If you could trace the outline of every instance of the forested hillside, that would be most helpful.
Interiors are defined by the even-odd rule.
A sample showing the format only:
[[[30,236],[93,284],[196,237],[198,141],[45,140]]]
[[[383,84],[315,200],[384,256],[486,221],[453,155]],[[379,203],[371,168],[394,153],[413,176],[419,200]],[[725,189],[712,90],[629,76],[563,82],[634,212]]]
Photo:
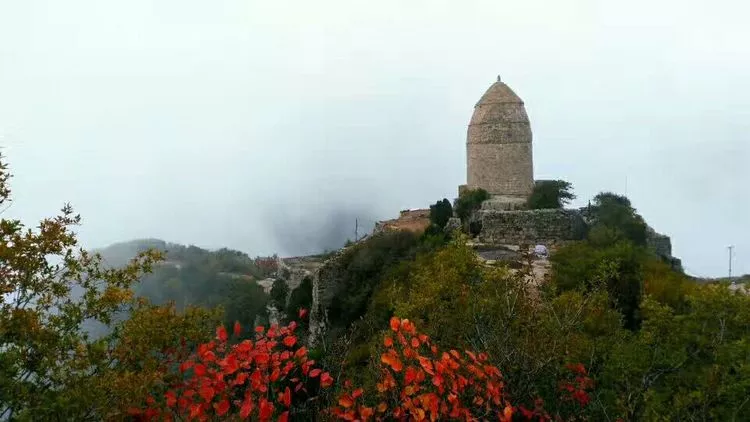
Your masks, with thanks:
[[[136,295],[146,298],[152,303],[161,305],[173,302],[179,311],[190,305],[211,308],[221,307],[227,322],[239,321],[244,324],[252,324],[265,321],[268,296],[255,281],[276,275],[273,269],[258,263],[266,261],[259,258],[254,259],[241,252],[225,249],[211,251],[194,246],[186,246],[153,239],[145,239],[115,244],[97,251],[102,257],[105,264],[112,267],[122,267],[139,254],[151,249],[164,252],[164,260],[156,264],[152,272],[143,276],[134,289]]]
[[[294,291],[277,291],[272,300],[287,313],[280,325],[269,325],[262,315],[269,299],[255,281],[270,274],[271,268],[234,250],[209,251],[151,240],[118,244],[95,255],[79,248],[73,228],[81,221],[70,207],[28,230],[20,220],[1,219],[0,270],[3,299],[0,309],[0,419],[19,420],[492,420],[628,421],[635,420],[750,420],[750,296],[730,289],[727,283],[698,284],[645,246],[645,223],[627,198],[605,192],[592,199],[592,223],[584,239],[561,246],[551,257],[552,277],[541,284],[530,279],[528,252],[516,264],[482,261],[471,245],[471,214],[479,202],[462,198],[466,229],[446,230],[451,202],[442,199],[431,209],[431,225],[424,233],[382,232],[331,255],[314,278],[305,278]],[[315,346],[307,343],[309,317],[315,311],[324,327]],[[0,161],[0,206],[10,200],[9,173]],[[82,327],[87,320],[113,327],[104,337],[92,338]],[[326,291],[315,290],[325,280]]]

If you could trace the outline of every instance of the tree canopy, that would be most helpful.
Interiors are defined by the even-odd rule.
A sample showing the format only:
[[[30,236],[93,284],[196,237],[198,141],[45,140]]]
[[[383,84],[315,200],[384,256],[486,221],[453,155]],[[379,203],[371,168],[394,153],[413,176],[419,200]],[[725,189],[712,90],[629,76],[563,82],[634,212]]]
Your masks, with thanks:
[[[604,192],[595,198],[587,217],[593,224],[585,240],[563,246],[552,253],[552,279],[547,283],[533,280],[530,255],[512,266],[480,260],[464,234],[450,237],[406,232],[383,233],[353,245],[324,264],[317,278],[327,288],[315,291],[310,277],[289,293],[284,282],[275,284],[272,296],[290,320],[286,325],[253,324],[269,299],[254,281],[273,272],[273,268],[230,249],[211,252],[195,247],[174,247],[153,239],[138,247],[119,245],[133,258],[119,262],[80,248],[74,230],[80,219],[70,207],[30,228],[18,220],[0,218],[0,420],[125,420],[129,417],[232,418],[319,420],[321,414],[337,419],[467,418],[488,416],[500,420],[744,420],[750,408],[750,296],[730,289],[728,283],[699,284],[661,261],[645,245],[645,223],[625,196]],[[316,295],[330,329],[322,346],[309,351],[304,342],[308,311]],[[0,156],[0,206],[11,200],[8,169]],[[462,213],[476,208],[484,195],[479,192],[463,198]],[[93,323],[110,328],[96,336],[86,327]],[[230,318],[233,328],[231,337],[220,321]]]
[[[463,191],[455,201],[455,210],[456,216],[460,218],[463,223],[472,215],[470,214],[479,209],[484,201],[490,198],[489,194],[486,190],[479,188],[475,189],[470,189]]]
[[[444,199],[441,200],[430,206],[430,220],[431,224],[435,226],[441,230],[445,227],[448,221],[453,215],[453,207],[448,199]]]
[[[43,420],[94,420],[122,418],[129,403],[146,392],[162,379],[160,352],[179,343],[184,338],[199,340],[206,337],[208,328],[218,320],[212,312],[190,307],[178,315],[171,306],[158,307],[134,298],[132,287],[142,275],[152,270],[163,254],[152,250],[141,252],[122,268],[110,268],[104,265],[100,255],[90,253],[79,247],[73,228],[80,223],[80,217],[66,204],[57,216],[42,220],[36,228],[28,229],[20,220],[0,219],[0,340],[0,419]],[[0,204],[10,201],[9,173],[0,156]],[[106,336],[94,338],[83,328],[85,323],[114,324],[114,330]],[[124,321],[115,321],[115,317],[124,310],[131,317]]]
[[[645,246],[647,239],[647,226],[644,220],[636,211],[627,197],[609,192],[602,192],[595,196],[590,211],[593,222],[589,236],[590,240],[600,245],[612,244],[620,240],[630,241],[639,246]]]
[[[555,209],[562,208],[573,200],[575,196],[572,191],[572,186],[569,182],[561,180],[544,180],[540,181],[536,181],[532,192],[527,201],[528,208],[533,209]]]

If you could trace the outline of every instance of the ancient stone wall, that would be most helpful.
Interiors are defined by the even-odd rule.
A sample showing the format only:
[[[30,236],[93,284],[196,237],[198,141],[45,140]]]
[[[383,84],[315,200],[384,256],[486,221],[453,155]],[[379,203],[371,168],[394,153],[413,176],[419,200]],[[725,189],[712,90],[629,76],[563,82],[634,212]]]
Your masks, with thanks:
[[[555,245],[571,241],[582,240],[585,236],[587,226],[578,210],[551,209],[543,210],[505,211],[486,210],[480,211],[479,216],[482,225],[478,240],[485,244],[508,245],[534,244]]]
[[[672,257],[672,249],[671,240],[668,236],[655,232],[651,227],[647,227],[647,246],[652,250],[658,255],[664,257]]]
[[[331,256],[326,259],[315,271],[312,275],[312,303],[309,318],[309,333],[307,341],[307,345],[312,348],[316,346],[325,333],[328,322],[327,311],[334,299],[333,295],[334,289],[330,288],[339,279],[341,270],[340,265],[340,261],[342,257],[351,246],[341,249]]]
[[[514,210],[508,211],[485,208],[477,212],[476,216],[481,223],[481,230],[474,244],[480,257],[486,260],[497,261],[515,261],[519,256],[519,245],[546,245],[553,254],[556,248],[574,241],[584,240],[591,218],[586,209]],[[313,298],[310,313],[310,328],[307,346],[314,347],[324,335],[329,324],[327,312],[336,299],[336,287],[343,279],[346,270],[344,257],[352,245],[326,257],[306,257],[285,259],[284,264],[292,269],[289,273],[293,276],[298,273],[305,276],[311,276],[313,281]],[[657,233],[649,228],[649,246],[677,269],[681,268],[679,260],[671,256],[671,242],[669,237]],[[421,221],[429,214],[429,210],[403,211],[400,217],[408,221],[414,216]],[[452,218],[449,225],[452,230],[460,227],[460,220]],[[397,219],[390,222],[391,229]],[[380,229],[387,231],[385,224]],[[291,284],[299,285],[298,281]]]

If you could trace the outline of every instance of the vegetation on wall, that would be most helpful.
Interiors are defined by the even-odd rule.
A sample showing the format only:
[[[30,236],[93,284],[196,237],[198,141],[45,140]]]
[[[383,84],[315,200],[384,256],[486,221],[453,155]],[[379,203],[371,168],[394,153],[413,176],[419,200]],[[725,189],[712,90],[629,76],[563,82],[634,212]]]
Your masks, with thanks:
[[[479,188],[477,189],[468,189],[462,192],[456,200],[454,208],[456,216],[461,219],[462,222],[466,222],[473,212],[480,209],[482,202],[490,198],[489,193],[483,189]]]

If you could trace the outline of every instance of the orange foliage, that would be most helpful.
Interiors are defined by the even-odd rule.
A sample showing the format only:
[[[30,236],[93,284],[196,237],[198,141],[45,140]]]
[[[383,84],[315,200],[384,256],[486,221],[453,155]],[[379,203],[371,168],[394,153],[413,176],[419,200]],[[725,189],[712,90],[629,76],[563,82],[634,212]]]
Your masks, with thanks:
[[[312,379],[319,378],[320,387],[330,387],[334,380],[328,373],[314,367],[315,362],[308,358],[307,348],[299,346],[294,332],[298,324],[293,322],[284,327],[272,326],[267,331],[262,327],[256,327],[256,341],[245,340],[233,345],[228,343],[228,333],[224,327],[217,327],[215,341],[199,345],[196,352],[178,366],[182,377],[163,394],[164,400],[159,401],[149,398],[145,409],[131,409],[130,413],[134,416],[147,420],[158,418],[163,420],[184,419],[206,420],[213,416],[226,417],[235,413],[244,419],[254,417],[262,421],[271,420],[275,415],[278,420],[287,420],[296,395],[305,395]],[[241,332],[241,327],[236,323],[233,330],[235,335]]]
[[[469,351],[462,353],[455,350],[441,353],[430,341],[426,335],[418,333],[413,323],[406,319],[392,318],[389,325],[391,330],[395,333],[396,341],[389,335],[384,338],[385,351],[381,355],[381,379],[374,394],[369,396],[360,389],[342,394],[338,401],[338,405],[331,409],[332,414],[342,420],[383,420],[387,419],[408,420],[482,419],[510,421],[516,409],[506,399],[502,377],[498,368],[489,364],[487,355],[482,353],[478,355]],[[370,406],[365,403],[379,403]]]
[[[212,417],[286,421],[294,415],[294,404],[305,402],[308,386],[318,384],[322,389],[334,385],[334,377],[315,366],[304,346],[300,346],[294,333],[297,324],[293,322],[287,326],[255,327],[256,341],[245,340],[235,344],[228,344],[228,333],[224,327],[217,327],[215,341],[199,345],[193,354],[179,365],[180,380],[169,387],[163,395],[163,401],[147,397],[145,409],[130,409],[129,413],[139,419],[184,420],[206,420]],[[453,350],[441,351],[407,319],[392,318],[389,325],[391,332],[384,337],[379,380],[376,391],[369,392],[345,382],[341,393],[329,413],[338,419],[355,421],[380,420],[446,420],[450,419],[511,421],[512,419],[550,421],[551,417],[544,411],[541,399],[536,401],[533,411],[521,406],[515,407],[508,401],[501,371],[490,363],[487,354]],[[590,400],[587,391],[593,384],[582,364],[568,365],[572,378],[560,384],[564,400],[570,400],[584,407]],[[237,322],[232,329],[235,337],[242,331]]]
[[[586,390],[593,388],[593,380],[589,378],[586,369],[582,364],[578,363],[579,364],[568,364],[567,369],[571,371],[573,378],[572,380],[563,381],[560,385],[560,389],[563,393],[563,400],[571,401],[576,403],[581,407],[585,407],[590,401],[590,396]]]

